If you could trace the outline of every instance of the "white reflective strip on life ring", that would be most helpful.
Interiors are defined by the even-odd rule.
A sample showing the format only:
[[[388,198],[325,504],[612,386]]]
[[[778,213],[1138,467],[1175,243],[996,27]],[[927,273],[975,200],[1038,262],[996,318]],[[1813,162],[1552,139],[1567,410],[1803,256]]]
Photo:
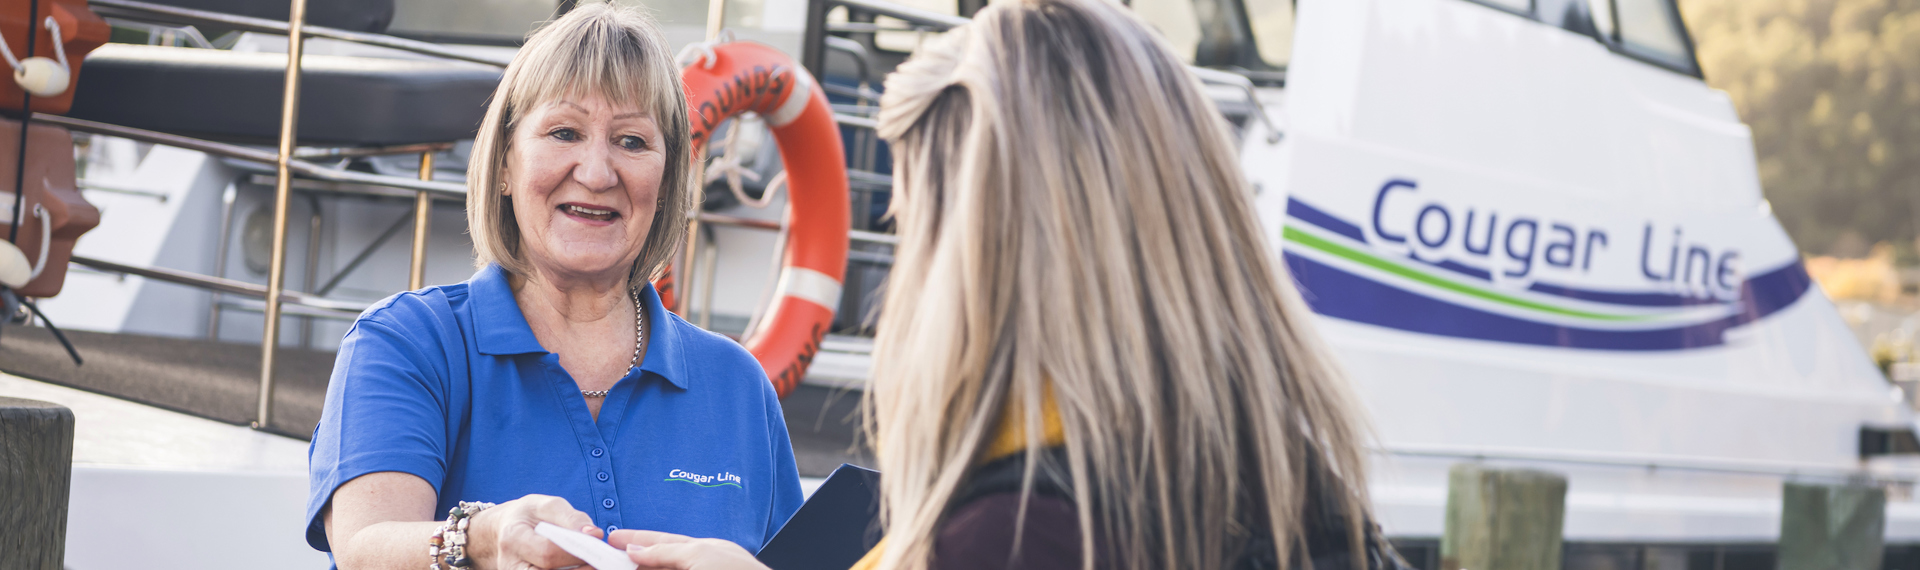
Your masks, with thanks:
[[[839,281],[818,271],[801,267],[786,267],[782,273],[775,292],[779,296],[790,296],[817,304],[831,311],[835,311],[839,303],[842,285]]]
[[[805,110],[810,100],[813,84],[813,80],[810,74],[797,67],[788,67],[794,78],[793,86],[786,99],[767,118],[769,125],[774,128],[783,127],[797,119]]]

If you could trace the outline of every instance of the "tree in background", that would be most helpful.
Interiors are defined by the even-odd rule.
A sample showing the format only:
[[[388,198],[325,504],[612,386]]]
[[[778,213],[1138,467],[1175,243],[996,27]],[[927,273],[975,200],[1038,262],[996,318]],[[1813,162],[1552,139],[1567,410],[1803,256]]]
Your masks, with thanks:
[[[1916,238],[1920,236],[1920,0],[1684,0],[1680,3],[1697,45],[1697,53],[1709,84],[1728,92],[1744,121],[1752,127],[1763,188],[1776,214],[1802,249],[1808,253],[1860,257],[1873,242],[1891,242],[1905,264],[1916,262]]]

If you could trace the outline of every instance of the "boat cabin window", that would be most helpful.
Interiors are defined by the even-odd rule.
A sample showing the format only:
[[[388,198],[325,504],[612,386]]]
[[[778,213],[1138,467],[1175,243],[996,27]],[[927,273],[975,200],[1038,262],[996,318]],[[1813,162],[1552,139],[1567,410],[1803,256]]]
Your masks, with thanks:
[[[1605,0],[1535,0],[1534,8],[1535,18],[1544,23],[1591,37],[1600,38],[1592,14],[1592,6],[1597,3],[1602,10],[1607,10]]]
[[[1294,0],[1247,0],[1245,4],[1258,54],[1265,63],[1276,68],[1285,68],[1290,62],[1294,25]]]
[[[1516,13],[1542,23],[1594,38],[1616,52],[1644,62],[1696,77],[1701,77],[1692,45],[1674,0],[1466,0],[1470,2]]]
[[[1188,63],[1192,63],[1201,41],[1202,32],[1199,20],[1196,14],[1194,0],[1134,0],[1130,6],[1142,19],[1161,33],[1171,46],[1173,51],[1180,56]]]
[[[1614,38],[1615,28],[1613,17],[1613,11],[1609,0],[1587,0],[1590,16],[1597,35],[1602,38]]]
[[[1617,26],[1616,37],[1622,50],[1628,53],[1679,71],[1697,75],[1697,70],[1689,42],[1673,0],[1614,0],[1614,15]]]
[[[1145,21],[1161,33],[1185,63],[1206,67],[1224,68],[1247,72],[1257,81],[1286,68],[1290,60],[1294,25],[1294,0],[1133,0],[1128,4]]]

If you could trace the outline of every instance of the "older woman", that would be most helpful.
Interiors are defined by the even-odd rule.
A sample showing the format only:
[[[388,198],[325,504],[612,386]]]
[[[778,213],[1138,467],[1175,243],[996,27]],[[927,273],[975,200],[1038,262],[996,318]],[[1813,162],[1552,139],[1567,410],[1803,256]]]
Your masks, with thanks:
[[[646,278],[661,268],[681,238],[690,189],[688,120],[682,85],[663,38],[650,20],[635,10],[588,3],[535,33],[507,69],[480,129],[469,170],[469,223],[482,269],[466,282],[398,294],[368,309],[344,338],[310,454],[309,544],[332,554],[339,568],[426,568],[430,563],[485,568],[559,568],[581,563],[532,531],[542,520],[599,536],[622,527],[653,528],[724,539],[755,550],[800,506],[801,492],[779,403],[758,363],[735,342],[696,328],[666,311]]]

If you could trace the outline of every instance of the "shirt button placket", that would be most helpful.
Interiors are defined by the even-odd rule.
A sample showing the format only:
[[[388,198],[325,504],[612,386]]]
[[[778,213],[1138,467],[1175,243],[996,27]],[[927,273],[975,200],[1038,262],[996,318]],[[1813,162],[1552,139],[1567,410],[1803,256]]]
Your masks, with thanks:
[[[609,534],[619,528],[620,519],[619,512],[614,510],[617,505],[616,501],[613,497],[617,496],[617,486],[611,480],[610,460],[604,447],[597,446],[590,449],[589,453],[593,458],[597,468],[592,478],[598,483],[591,484],[603,498],[600,502],[601,506],[608,512],[604,515],[606,523],[606,529]]]

